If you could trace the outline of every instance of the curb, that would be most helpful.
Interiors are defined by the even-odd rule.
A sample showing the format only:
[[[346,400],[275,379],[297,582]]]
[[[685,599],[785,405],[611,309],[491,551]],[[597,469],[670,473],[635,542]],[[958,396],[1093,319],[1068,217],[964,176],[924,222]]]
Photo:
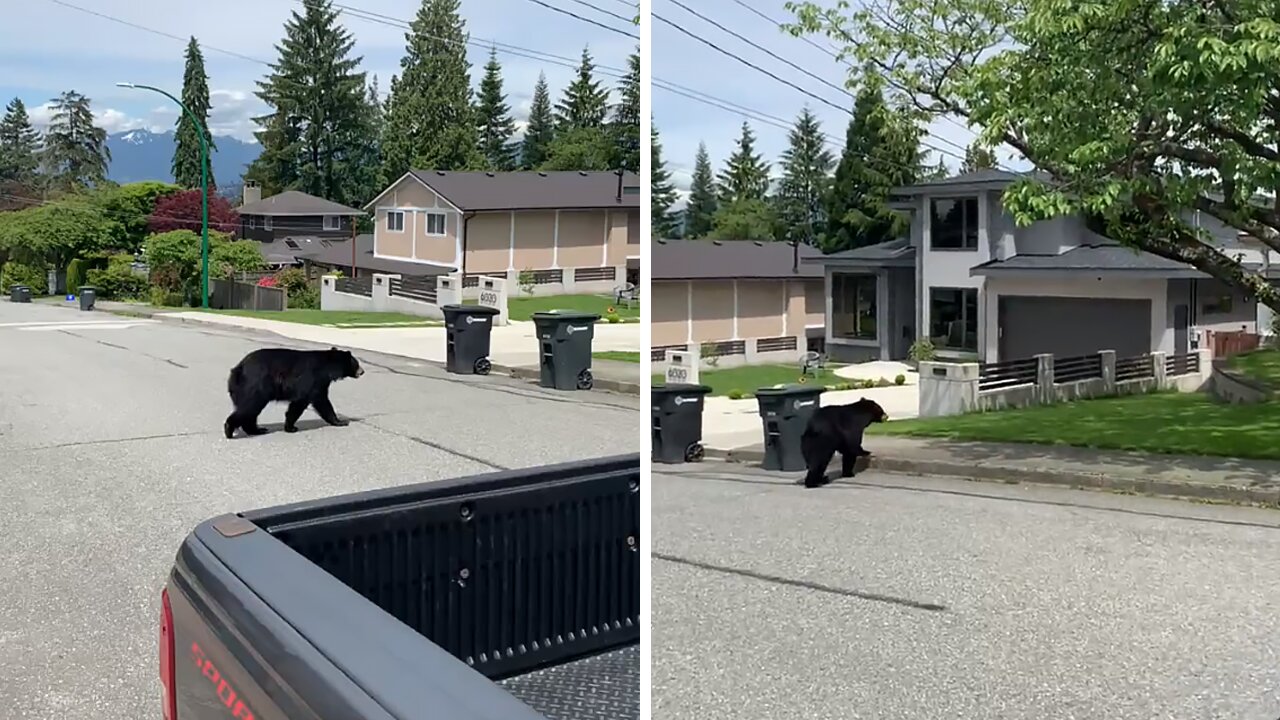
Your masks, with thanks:
[[[123,309],[105,310],[101,311],[124,317],[137,317],[163,321],[216,327],[244,329],[280,335],[274,331],[213,322],[209,322],[189,317],[171,317],[165,312],[132,311]],[[641,384],[604,378],[595,378],[592,390],[639,396]],[[492,373],[503,375],[522,380],[537,380],[540,374],[536,368],[503,366],[495,363],[492,367]],[[392,353],[381,353],[410,359],[443,369],[444,363],[423,358]]]
[[[1156,496],[1198,501],[1271,507],[1280,507],[1280,488],[1256,488],[1238,485],[1206,484],[1164,480],[1153,480],[1074,470],[1048,470],[1016,468],[994,465],[977,465],[943,461],[926,461],[874,455],[866,461],[858,463],[859,470],[870,469],[900,474],[938,475],[977,481],[1011,484],[1027,483],[1129,494]],[[763,461],[763,451],[751,449],[728,450],[707,448],[704,456],[736,463],[757,464]]]

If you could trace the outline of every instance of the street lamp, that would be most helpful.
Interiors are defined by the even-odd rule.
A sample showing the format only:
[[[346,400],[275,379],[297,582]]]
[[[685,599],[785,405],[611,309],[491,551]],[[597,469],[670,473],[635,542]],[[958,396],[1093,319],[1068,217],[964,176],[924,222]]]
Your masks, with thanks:
[[[209,245],[208,222],[208,192],[209,158],[206,129],[202,122],[176,97],[164,90],[151,86],[125,82],[118,82],[117,86],[123,88],[149,90],[163,95],[178,105],[197,129],[200,142],[201,156],[202,223],[201,236],[201,295],[202,308],[209,308],[209,274],[208,261]]]

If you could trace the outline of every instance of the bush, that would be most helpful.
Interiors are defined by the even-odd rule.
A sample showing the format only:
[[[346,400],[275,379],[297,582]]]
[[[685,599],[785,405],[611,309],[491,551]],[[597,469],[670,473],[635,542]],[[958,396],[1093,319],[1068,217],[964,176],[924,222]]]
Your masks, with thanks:
[[[605,318],[607,323],[612,324],[616,324],[622,322],[622,319],[618,315],[614,314],[612,315],[606,315]]]
[[[150,293],[150,286],[147,278],[135,272],[132,267],[133,256],[126,254],[111,256],[106,269],[90,269],[87,273],[88,285],[95,288],[96,297],[103,299],[126,300],[147,299]]]
[[[12,285],[21,284],[30,287],[32,294],[38,296],[47,294],[48,286],[48,268],[11,261],[5,264],[0,271],[0,287],[6,294]]]
[[[847,382],[840,382],[842,383],[837,383],[831,386],[832,391],[846,391],[852,389],[852,384]]]
[[[927,362],[936,359],[936,348],[930,339],[926,338],[922,338],[915,341],[911,346],[908,353],[909,358],[917,362]]]
[[[288,307],[291,309],[320,309],[320,292],[318,288],[309,286],[304,289],[294,294],[290,294],[288,298]]]
[[[159,307],[180,307],[184,305],[184,297],[182,293],[176,291],[166,290],[160,287],[150,287],[150,304]]]
[[[902,374],[898,374],[894,379],[894,384],[898,386],[903,386],[906,381],[906,376]]]
[[[734,400],[743,399],[746,395],[742,390],[736,389],[732,389],[727,393],[727,397]]]
[[[862,389],[872,389],[876,387],[876,380],[870,379],[865,379],[860,382]]]
[[[85,260],[80,258],[75,258],[67,266],[66,284],[68,291],[73,293],[78,292],[78,288],[87,283],[87,274],[90,268],[90,264]]]
[[[309,280],[304,270],[297,268],[287,268],[278,272],[272,279],[275,287],[283,288],[287,293],[289,308],[300,309],[320,309],[320,292],[318,287]]]

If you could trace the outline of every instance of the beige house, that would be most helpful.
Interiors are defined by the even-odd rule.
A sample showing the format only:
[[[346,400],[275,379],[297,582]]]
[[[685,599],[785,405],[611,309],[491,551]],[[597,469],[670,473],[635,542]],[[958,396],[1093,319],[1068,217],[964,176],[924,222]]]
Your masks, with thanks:
[[[656,240],[652,247],[651,327],[654,362],[662,362],[666,350],[700,347],[703,357],[718,355],[720,364],[791,361],[822,341],[825,306],[822,271],[815,265],[798,261],[821,254],[811,247],[780,242],[696,240]]]
[[[373,257],[401,261],[463,273],[466,284],[474,284],[481,275],[506,277],[514,287],[523,271],[532,271],[537,293],[609,292],[627,282],[638,283],[640,199],[638,177],[633,173],[601,172],[465,172],[411,170],[365,206],[375,217]]]

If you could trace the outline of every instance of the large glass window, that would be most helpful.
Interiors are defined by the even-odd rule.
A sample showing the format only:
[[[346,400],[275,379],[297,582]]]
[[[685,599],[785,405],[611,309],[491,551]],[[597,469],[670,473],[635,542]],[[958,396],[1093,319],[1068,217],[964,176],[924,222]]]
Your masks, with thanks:
[[[954,250],[976,250],[978,245],[978,198],[939,198],[931,201],[931,249]]]
[[[977,352],[978,339],[978,310],[977,289],[955,288],[931,288],[929,297],[930,305],[930,338],[936,348]]]
[[[833,337],[873,340],[877,339],[876,321],[877,317],[877,277],[873,275],[862,275],[835,273],[832,278],[833,286],[832,311],[833,329]]]

